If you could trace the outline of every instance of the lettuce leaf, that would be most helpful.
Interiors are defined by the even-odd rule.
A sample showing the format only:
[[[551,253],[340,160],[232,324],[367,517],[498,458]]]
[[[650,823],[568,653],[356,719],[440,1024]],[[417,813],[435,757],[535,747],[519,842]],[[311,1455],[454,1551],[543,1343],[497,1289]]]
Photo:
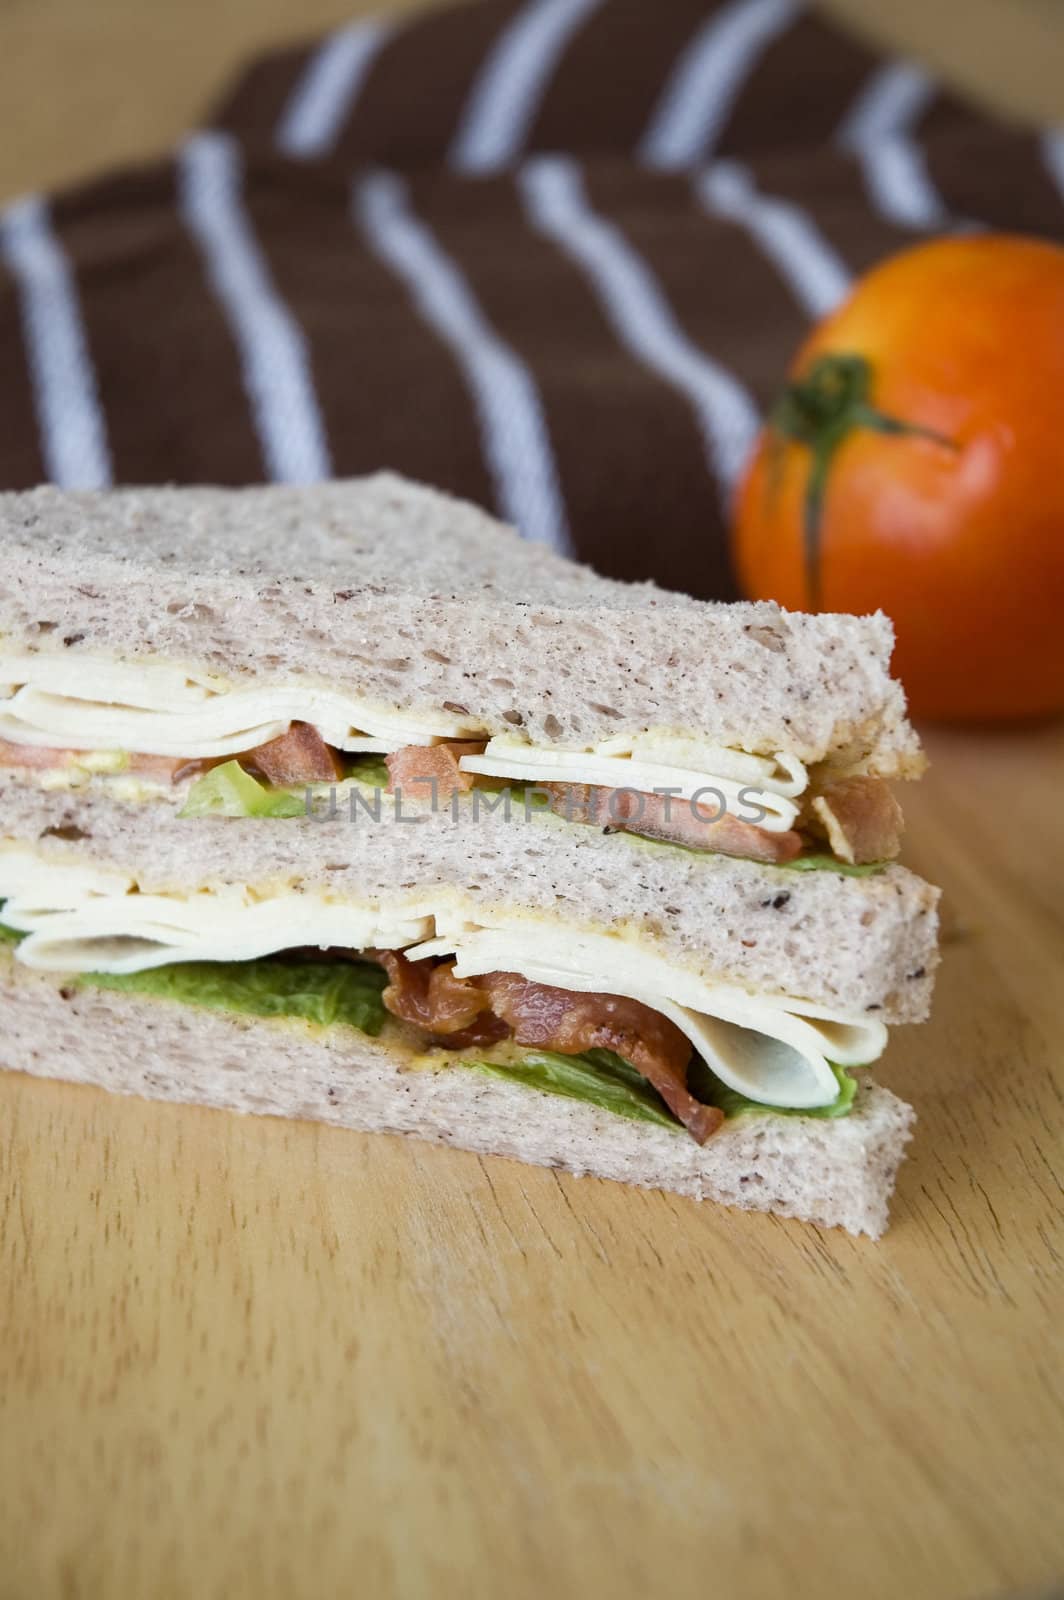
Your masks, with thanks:
[[[790,862],[778,864],[782,870],[812,871],[829,870],[852,877],[863,877],[879,873],[890,863],[880,862],[860,864],[847,863],[829,854],[820,853],[800,856]]]
[[[608,1051],[594,1050],[582,1055],[570,1056],[544,1051],[529,1052],[521,1061],[501,1063],[485,1060],[466,1063],[485,1072],[560,1096],[584,1101],[627,1118],[655,1123],[680,1132],[683,1128],[656,1092],[628,1062]]]
[[[362,784],[376,789],[388,790],[390,778],[384,755],[376,753],[364,753],[347,756],[346,761],[346,777]]]
[[[858,1083],[843,1068],[830,1064],[839,1085],[839,1097],[829,1105],[811,1108],[789,1108],[767,1105],[750,1099],[724,1084],[711,1070],[701,1058],[696,1056],[693,1060],[688,1076],[688,1085],[692,1094],[705,1103],[717,1106],[730,1118],[751,1112],[833,1119],[848,1114],[852,1106]]]
[[[566,1056],[544,1051],[531,1052],[519,1062],[498,1063],[487,1060],[468,1063],[478,1069],[552,1094],[585,1101],[613,1113],[682,1131],[682,1126],[657,1093],[634,1067],[614,1053],[595,1049],[583,1055]],[[813,1116],[819,1118],[834,1118],[848,1114],[852,1106],[858,1084],[842,1068],[832,1067],[839,1084],[839,1098],[829,1106],[810,1109],[780,1108],[755,1102],[724,1085],[698,1057],[693,1059],[688,1078],[690,1091],[705,1104],[718,1105],[728,1119],[746,1113]]]
[[[306,814],[305,796],[285,789],[273,789],[262,784],[243,770],[238,761],[232,760],[206,771],[191,787],[179,815],[183,818],[209,816],[287,818]]]
[[[242,768],[235,758],[212,769],[192,783],[180,814],[182,818],[208,816],[286,818],[306,815],[306,788],[312,793],[336,787],[336,783],[305,786],[298,790],[291,788],[276,788],[260,782]],[[346,778],[382,791],[388,789],[389,775],[383,757],[371,753],[349,757],[346,763]]]
[[[274,957],[238,962],[192,962],[154,968],[131,974],[80,974],[76,983],[112,990],[131,992],[203,1007],[265,1017],[298,1017],[321,1026],[344,1024],[374,1037],[380,1033],[387,1016],[381,996],[388,977],[375,963],[340,960],[319,961]]]

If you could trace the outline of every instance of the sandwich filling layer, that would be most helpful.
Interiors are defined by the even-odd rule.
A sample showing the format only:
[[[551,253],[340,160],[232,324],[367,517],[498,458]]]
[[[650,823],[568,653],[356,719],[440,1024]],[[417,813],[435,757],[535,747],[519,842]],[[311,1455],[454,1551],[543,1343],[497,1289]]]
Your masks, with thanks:
[[[519,1046],[514,1040],[458,1048],[453,1036],[444,1049],[417,1035],[417,1030],[397,1020],[385,998],[391,987],[382,961],[354,959],[344,952],[298,953],[243,962],[179,964],[121,976],[93,973],[63,976],[59,993],[66,1002],[81,988],[117,991],[148,1005],[163,1003],[254,1018],[267,1025],[322,1036],[322,1043],[346,1042],[352,1031],[383,1044],[399,1072],[474,1069],[528,1090],[585,1103],[613,1115],[683,1133],[683,1123],[633,1064],[608,1049],[590,1049],[576,1054]],[[794,1112],[763,1107],[726,1088],[696,1057],[687,1073],[712,1121],[787,1116],[835,1120],[858,1108],[856,1079],[838,1069],[839,1097],[830,1107]],[[12,951],[22,936],[5,926],[0,902],[0,983],[11,982]]]
[[[771,758],[717,746],[686,733],[648,730],[607,739],[582,750],[538,747],[516,736],[491,738],[457,705],[413,713],[371,704],[357,695],[313,684],[235,687],[220,677],[159,662],[139,664],[38,654],[0,656],[0,764],[38,769],[44,787],[72,785],[98,772],[123,784],[118,798],[148,798],[231,759],[272,787],[338,782],[352,774],[352,757],[386,756],[389,788],[437,804],[475,785],[530,784],[568,821],[783,865],[827,843],[833,855],[850,864],[875,863],[898,854],[901,813],[883,780],[857,775],[818,775],[815,784],[803,763],[783,750]]]
[[[111,869],[48,861],[16,845],[0,852],[0,898],[4,899],[3,922],[21,935],[17,958],[31,968],[59,973],[129,975],[187,962],[241,963],[291,951],[341,951],[383,963],[390,977],[385,1004],[446,1049],[506,1038],[565,1054],[608,1048],[633,1064],[698,1139],[713,1131],[687,1083],[694,1053],[727,1090],[764,1106],[790,1110],[828,1109],[840,1099],[839,1068],[870,1064],[886,1046],[883,1024],[786,995],[752,994],[734,985],[717,983],[657,954],[649,942],[576,930],[547,917],[503,913],[474,922],[442,891],[399,909],[335,899],[323,892],[229,886],[184,893],[141,893],[133,880]]]

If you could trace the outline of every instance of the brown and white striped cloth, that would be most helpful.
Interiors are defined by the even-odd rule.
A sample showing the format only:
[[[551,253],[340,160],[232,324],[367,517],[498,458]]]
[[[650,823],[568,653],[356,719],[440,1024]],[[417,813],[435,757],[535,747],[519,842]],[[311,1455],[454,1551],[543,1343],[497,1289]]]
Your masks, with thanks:
[[[50,199],[27,197],[0,214],[0,484],[303,481],[391,467],[493,507],[525,532],[620,577],[650,577],[705,597],[733,594],[725,534],[727,501],[765,406],[804,327],[836,304],[859,272],[925,233],[977,223],[1060,238],[1064,232],[1064,133],[1014,130],[961,103],[914,63],[886,58],[789,0],[484,0],[405,23],[359,21],[315,43],[254,62],[203,130],[190,135],[170,160],[108,176]]]

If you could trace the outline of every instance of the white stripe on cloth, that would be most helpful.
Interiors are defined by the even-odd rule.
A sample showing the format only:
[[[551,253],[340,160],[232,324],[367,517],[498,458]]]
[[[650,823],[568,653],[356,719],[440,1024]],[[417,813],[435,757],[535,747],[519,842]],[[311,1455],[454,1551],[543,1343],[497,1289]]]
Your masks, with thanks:
[[[525,537],[570,554],[571,544],[554,458],[540,396],[528,368],[488,322],[461,272],[411,206],[406,183],[393,172],[376,171],[354,183],[352,212],[368,247],[401,279],[422,319],[450,347],[473,396],[485,455],[503,514]]]
[[[924,154],[911,132],[936,94],[936,82],[918,66],[905,61],[894,61],[877,70],[863,88],[838,130],[835,143],[860,159],[870,199],[884,218],[905,228],[932,229],[946,226],[950,219],[928,171]]]
[[[9,206],[0,216],[0,257],[11,273],[19,290],[22,324],[32,382],[43,462],[50,481],[62,487],[84,489],[107,487],[113,479],[105,421],[98,398],[95,375],[83,325],[76,284],[67,256],[53,229],[47,205],[39,196],[29,196]]]
[[[1042,154],[1046,169],[1057,186],[1062,200],[1064,200],[1064,128],[1056,128],[1045,131],[1042,142]]]
[[[638,159],[647,166],[663,170],[687,167],[711,155],[740,93],[764,50],[793,23],[800,9],[794,0],[731,0],[701,27],[679,60],[650,119],[639,146]]]
[[[759,192],[749,168],[735,160],[718,160],[696,179],[695,190],[701,202],[714,215],[744,227],[778,272],[807,316],[818,320],[837,306],[849,292],[853,280],[844,262],[817,227],[811,216],[798,204]]]
[[[617,228],[590,207],[577,163],[567,157],[542,157],[529,160],[519,174],[520,187],[530,220],[586,272],[622,344],[641,362],[659,374],[687,397],[696,412],[709,460],[728,504],[758,432],[759,422],[756,406],[741,382],[685,335],[650,268]]]
[[[225,134],[203,133],[191,137],[181,148],[178,160],[179,201],[182,218],[201,248],[209,281],[223,309],[239,352],[244,385],[268,475],[273,482],[314,483],[332,475],[329,448],[311,372],[309,352],[303,332],[275,287],[241,198],[241,158],[236,143]]]
[[[381,47],[394,30],[382,21],[371,19],[352,24],[329,35],[310,59],[289,98],[278,124],[275,143],[289,157],[307,159],[324,155],[333,148],[344,124],[356,102],[362,86]]]
[[[450,165],[458,171],[481,173],[497,171],[520,155],[527,135],[554,72],[571,37],[603,0],[531,0],[502,31],[476,80],[449,155]]]

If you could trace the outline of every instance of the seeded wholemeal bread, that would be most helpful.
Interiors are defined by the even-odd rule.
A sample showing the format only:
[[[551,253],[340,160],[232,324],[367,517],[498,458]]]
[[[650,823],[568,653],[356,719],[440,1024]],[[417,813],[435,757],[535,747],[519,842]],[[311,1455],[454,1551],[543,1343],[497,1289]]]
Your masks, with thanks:
[[[0,950],[0,1002],[5,1020],[0,1065],[124,1093],[240,1111],[313,1119],[356,1130],[391,1132],[532,1163],[843,1228],[877,1238],[887,1225],[887,1206],[912,1125],[912,1110],[883,1087],[862,1087],[850,1116],[835,1120],[769,1115],[737,1117],[700,1148],[684,1132],[633,1122],[597,1108],[498,1080],[465,1065],[411,1068],[415,1055],[396,1027],[374,1040],[344,1025],[325,1029],[298,1022],[255,1019],[127,993],[91,988],[28,972]]]
[[[522,730],[537,743],[582,745],[627,732],[666,727],[768,755],[784,749],[810,763],[830,757],[883,776],[915,774],[923,764],[899,685],[888,677],[893,631],[887,617],[790,614],[769,603],[709,604],[655,588],[609,581],[519,537],[476,508],[386,473],[311,487],[152,489],[67,493],[50,488],[0,496],[0,650],[172,660],[238,682],[312,681],[347,688],[383,705],[417,711],[459,706],[491,734]]]
[[[607,930],[709,977],[756,991],[787,994],[856,1012],[870,1010],[886,1023],[921,1020],[927,1013],[936,958],[937,891],[900,865],[860,878],[828,870],[800,871],[684,849],[570,824],[549,814],[525,813],[521,803],[489,813],[469,795],[454,818],[449,810],[404,812],[401,822],[385,797],[379,822],[357,807],[355,823],[343,806],[335,820],[183,819],[167,807],[116,804],[97,792],[45,793],[8,775],[0,777],[0,899],[4,893],[3,841],[23,841],[47,860],[114,867],[136,882],[142,892],[188,894],[200,886],[252,884],[260,896],[294,886],[363,904],[413,907],[438,894],[471,919],[496,909],[532,913],[569,929]]]

